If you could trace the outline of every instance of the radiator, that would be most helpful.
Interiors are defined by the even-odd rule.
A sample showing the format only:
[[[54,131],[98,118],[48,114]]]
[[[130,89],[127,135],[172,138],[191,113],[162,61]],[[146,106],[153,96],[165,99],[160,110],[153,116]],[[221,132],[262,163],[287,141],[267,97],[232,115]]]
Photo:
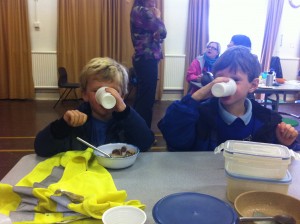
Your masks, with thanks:
[[[185,55],[166,55],[164,59],[165,60],[164,77],[164,90],[183,90],[183,83],[186,72],[185,71]]]
[[[38,89],[39,88],[56,88],[58,87],[57,82],[57,56],[56,52],[32,52],[32,66],[34,83],[34,87]]]
[[[35,88],[38,89],[57,88],[57,56],[56,52],[32,52],[32,63],[34,83]],[[164,90],[183,90],[183,82],[185,74],[185,55],[166,55],[164,59],[165,60],[164,79]]]

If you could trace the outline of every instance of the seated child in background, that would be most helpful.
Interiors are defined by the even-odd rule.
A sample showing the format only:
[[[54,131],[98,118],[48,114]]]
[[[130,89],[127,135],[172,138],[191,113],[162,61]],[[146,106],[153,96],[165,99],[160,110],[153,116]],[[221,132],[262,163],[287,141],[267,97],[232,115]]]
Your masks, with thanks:
[[[235,34],[237,35],[233,35],[231,39],[229,44],[226,46],[229,48],[235,46],[242,46],[246,47],[250,50],[251,50],[251,46],[252,46],[250,38],[248,36],[240,34]]]
[[[80,80],[82,93],[82,97],[84,101],[76,110],[70,110],[66,111],[62,118],[52,122],[44,129],[37,134],[34,145],[36,154],[40,156],[48,157],[56,154],[60,152],[64,152],[70,150],[85,150],[87,146],[78,141],[75,137],[79,137],[96,146],[103,144],[116,142],[132,144],[136,146],[142,151],[148,150],[154,141],[154,137],[153,133],[148,127],[144,120],[132,108],[125,104],[123,100],[125,95],[127,94],[128,74],[125,68],[114,60],[110,58],[94,58],[88,62],[81,73]],[[97,103],[95,96],[96,91],[102,87],[107,87],[105,91],[111,93],[116,99],[116,105],[111,109],[106,109]]]
[[[258,86],[259,81],[258,77],[261,72],[261,68],[256,56],[251,53],[248,48],[241,46],[236,46],[230,48],[223,53],[215,63],[213,68],[214,80],[191,95],[187,95],[180,101],[176,101],[169,106],[164,117],[159,121],[158,126],[162,133],[166,141],[170,151],[213,151],[215,147],[227,140],[245,140],[249,141],[281,144],[293,148],[296,144],[295,139],[297,138],[298,132],[290,125],[282,122],[282,117],[276,112],[266,108],[261,105],[254,100],[247,99],[247,95],[254,92]],[[237,89],[234,95],[226,97],[216,98],[212,97],[211,89],[214,84],[220,82],[228,82],[231,77],[236,83]]]

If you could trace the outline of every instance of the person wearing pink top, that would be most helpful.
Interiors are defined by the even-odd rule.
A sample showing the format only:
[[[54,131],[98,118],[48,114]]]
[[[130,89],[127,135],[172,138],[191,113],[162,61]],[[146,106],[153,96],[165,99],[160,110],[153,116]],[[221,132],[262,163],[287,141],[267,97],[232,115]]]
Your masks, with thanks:
[[[210,80],[206,80],[207,78],[203,75],[206,73],[210,72],[212,69],[212,67],[215,62],[218,58],[221,50],[221,47],[219,43],[214,41],[212,41],[207,44],[207,46],[206,50],[203,55],[200,55],[195,58],[190,65],[187,71],[186,81],[191,84],[190,85],[188,93],[192,94],[193,93],[199,88],[195,85],[192,85],[191,82],[196,83],[198,83],[202,85],[206,85]]]

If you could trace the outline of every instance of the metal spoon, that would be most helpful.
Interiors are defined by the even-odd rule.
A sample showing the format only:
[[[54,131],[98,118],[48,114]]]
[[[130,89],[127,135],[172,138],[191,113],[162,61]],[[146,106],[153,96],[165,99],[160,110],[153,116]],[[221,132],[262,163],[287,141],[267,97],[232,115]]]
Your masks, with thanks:
[[[296,220],[291,216],[287,215],[275,215],[277,216],[269,217],[240,217],[239,220],[241,222],[258,221],[275,221],[276,223],[283,224],[296,224]]]
[[[78,137],[76,137],[76,139],[88,146],[99,152],[104,155],[106,155],[104,156],[110,158],[112,157],[108,154],[99,149],[93,145]]]

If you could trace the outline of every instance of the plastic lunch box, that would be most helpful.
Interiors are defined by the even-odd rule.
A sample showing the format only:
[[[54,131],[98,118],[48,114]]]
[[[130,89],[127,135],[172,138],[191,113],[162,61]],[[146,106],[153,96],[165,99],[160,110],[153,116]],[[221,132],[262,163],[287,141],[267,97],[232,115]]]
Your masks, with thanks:
[[[215,153],[221,152],[224,148],[223,154],[225,158],[225,170],[229,173],[233,175],[238,175],[259,178],[277,179],[281,179],[285,177],[288,169],[288,166],[291,162],[291,156],[289,150],[286,146],[275,144],[271,144],[254,142],[244,141],[228,140],[220,145],[215,149]]]
[[[279,180],[277,179],[260,178],[256,178],[238,175],[235,175],[228,172],[226,172],[227,186],[227,199],[232,202],[234,202],[235,198],[240,194],[249,191],[269,191],[287,194],[289,186],[292,180],[292,178],[289,172],[290,171],[287,171],[285,177]]]

